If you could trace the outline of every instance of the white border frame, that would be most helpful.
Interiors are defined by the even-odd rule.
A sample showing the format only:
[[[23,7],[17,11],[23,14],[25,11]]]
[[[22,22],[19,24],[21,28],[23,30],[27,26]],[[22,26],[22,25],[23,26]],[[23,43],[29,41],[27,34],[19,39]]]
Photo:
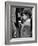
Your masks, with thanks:
[[[20,43],[24,42],[23,43],[25,42],[26,43],[30,42],[28,43],[35,42],[37,41],[37,36],[36,38],[37,35],[36,34],[37,30],[35,26],[38,24],[35,24],[35,20],[37,23],[37,18],[36,20],[37,16],[36,18],[37,12],[37,4],[33,3],[28,3],[16,2],[7,2],[5,3],[6,5],[6,15],[5,13],[6,17],[6,28],[5,35],[6,33],[5,38],[5,43],[17,43],[22,42]],[[10,10],[11,4],[14,8],[15,7],[21,6],[19,7],[23,6],[22,7],[28,6],[29,7],[34,7],[33,11],[32,14],[33,12],[32,18],[33,16],[33,26],[32,24],[33,28],[32,26],[33,30],[32,28],[33,35],[32,36],[34,37],[30,38],[19,38],[21,39],[17,38],[10,40],[10,35],[9,37],[10,29]],[[35,11],[35,12],[34,13],[34,11]]]

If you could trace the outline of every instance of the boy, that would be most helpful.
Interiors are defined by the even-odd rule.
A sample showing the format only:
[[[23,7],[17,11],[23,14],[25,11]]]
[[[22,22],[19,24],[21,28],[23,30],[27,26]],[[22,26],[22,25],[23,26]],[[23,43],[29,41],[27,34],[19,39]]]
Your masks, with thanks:
[[[21,37],[32,37],[32,32],[31,27],[32,29],[31,25],[32,27],[31,23],[31,19],[32,11],[30,8],[25,8],[21,14],[21,22],[22,20],[21,25]]]

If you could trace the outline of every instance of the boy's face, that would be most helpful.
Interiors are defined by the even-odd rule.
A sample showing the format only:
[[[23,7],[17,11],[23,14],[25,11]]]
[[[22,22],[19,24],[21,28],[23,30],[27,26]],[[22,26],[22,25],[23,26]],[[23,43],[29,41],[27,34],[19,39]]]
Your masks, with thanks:
[[[20,21],[24,22],[24,20],[27,20],[29,16],[25,14],[21,14],[23,15],[22,17],[20,13],[18,13],[18,17],[20,18],[19,22],[22,22]]]
[[[29,17],[25,14],[23,14],[22,18],[25,20]]]

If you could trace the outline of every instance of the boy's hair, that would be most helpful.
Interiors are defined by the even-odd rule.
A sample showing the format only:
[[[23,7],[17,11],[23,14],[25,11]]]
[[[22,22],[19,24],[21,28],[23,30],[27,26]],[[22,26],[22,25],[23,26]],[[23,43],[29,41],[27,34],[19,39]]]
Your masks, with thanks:
[[[24,13],[25,14],[27,15],[28,13],[29,17],[29,19],[32,15],[32,8],[24,8],[23,12],[21,12],[21,17]]]

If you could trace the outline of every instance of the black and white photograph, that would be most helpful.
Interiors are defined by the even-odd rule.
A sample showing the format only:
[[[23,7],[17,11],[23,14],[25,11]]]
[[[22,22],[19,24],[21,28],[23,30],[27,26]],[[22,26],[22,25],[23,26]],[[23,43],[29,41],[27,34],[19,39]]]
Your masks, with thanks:
[[[23,38],[28,37],[32,37],[32,8],[29,7],[28,9],[28,7],[24,8],[15,8],[11,7],[11,17],[12,15],[11,20],[11,30],[12,38]],[[14,12],[14,13],[13,14],[13,12]]]
[[[16,2],[6,2],[5,5],[5,10],[6,14],[5,12],[6,18],[6,22],[5,20],[6,24],[6,26],[5,24],[6,28],[5,31],[6,29],[5,34],[5,42],[6,44],[10,43],[8,44],[13,43],[25,43],[32,42],[36,42],[37,39],[36,36],[37,38],[36,34],[37,30],[36,32],[36,26],[35,28],[36,25],[35,20],[36,22],[36,17],[37,13],[36,15],[37,11],[36,5],[37,7],[37,5],[33,3],[34,4],[30,3],[26,3]]]

